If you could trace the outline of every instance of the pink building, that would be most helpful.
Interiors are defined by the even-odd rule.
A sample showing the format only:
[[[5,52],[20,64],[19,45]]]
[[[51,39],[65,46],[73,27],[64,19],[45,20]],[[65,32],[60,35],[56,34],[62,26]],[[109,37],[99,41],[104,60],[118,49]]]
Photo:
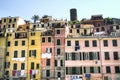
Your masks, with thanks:
[[[41,80],[45,80],[49,79],[50,80],[54,80],[55,75],[54,77],[55,73],[54,60],[55,59],[54,54],[55,56],[54,49],[54,35],[52,30],[48,30],[44,32],[43,31],[42,36],[41,51],[42,52],[41,59]]]
[[[65,40],[65,58],[66,56],[65,65],[66,70],[65,75],[65,80],[120,80],[120,43],[120,37],[98,37],[83,36],[79,37],[75,37],[67,38]]]

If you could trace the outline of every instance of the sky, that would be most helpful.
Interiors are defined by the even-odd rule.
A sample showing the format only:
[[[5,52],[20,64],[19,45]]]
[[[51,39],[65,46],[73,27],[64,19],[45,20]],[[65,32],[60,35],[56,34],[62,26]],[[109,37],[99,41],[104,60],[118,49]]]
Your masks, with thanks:
[[[54,18],[61,19],[65,19],[70,20],[70,9],[72,8],[76,8],[77,10],[77,16],[78,20],[81,20],[82,18],[86,18],[90,19],[91,15],[95,15],[102,14],[104,18],[107,17],[116,18],[120,18],[120,0],[0,0],[0,18],[5,17],[11,16],[14,17],[19,16],[25,19],[26,20],[31,20],[31,18],[34,14],[39,15],[40,19],[43,15],[48,15],[53,17]]]

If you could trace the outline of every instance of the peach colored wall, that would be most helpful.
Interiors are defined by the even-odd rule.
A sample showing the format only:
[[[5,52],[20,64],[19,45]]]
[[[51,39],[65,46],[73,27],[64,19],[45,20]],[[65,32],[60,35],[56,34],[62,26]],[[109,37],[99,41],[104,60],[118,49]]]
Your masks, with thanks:
[[[45,43],[41,43],[41,51],[42,55],[44,53],[46,53],[46,48],[52,48],[52,55],[50,59],[51,59],[51,64],[50,62],[52,68],[54,65],[54,42],[52,36],[46,36],[44,37],[45,39]],[[41,58],[41,67],[46,67],[46,58]],[[48,42],[48,37],[51,37],[51,42]]]
[[[119,58],[120,56],[120,38],[102,38],[101,43],[100,41],[100,45],[99,44],[99,40],[96,38],[67,38],[65,42],[65,52],[89,52],[93,51],[96,52],[100,52],[100,46],[101,44],[101,50],[102,62],[103,68],[102,70],[104,74],[104,76],[108,75],[109,76],[113,79],[111,80],[114,80],[115,75],[114,72],[115,74],[114,70],[114,66],[120,66],[120,59],[118,60],[114,60],[113,57],[114,59],[113,53],[114,51],[118,51]],[[75,67],[80,66],[101,66],[101,64],[100,59],[97,64],[95,64],[95,60],[77,60],[71,61],[73,60],[68,60],[66,61],[65,62],[65,66],[68,67],[77,66]],[[75,44],[75,40],[79,40],[80,50],[76,51],[74,49]],[[104,52],[105,52],[108,51],[110,56],[110,60],[103,60],[105,59]],[[111,74],[106,74],[106,67],[107,65],[111,67]],[[113,40],[116,39],[117,41],[117,45],[118,45],[117,47],[113,47],[112,44],[112,40]],[[97,40],[97,47],[92,47],[92,40]],[[104,47],[103,40],[108,40],[108,47]],[[84,42],[85,40],[89,40],[89,47],[85,47],[85,43]],[[71,46],[67,46],[67,40],[71,40]],[[69,76],[71,75],[66,75],[66,80],[71,80],[71,78]],[[101,77],[101,73],[99,74],[94,74],[95,76],[96,78],[97,76],[100,77]],[[98,79],[97,80],[102,80],[101,78],[100,78]],[[95,78],[91,80],[95,80],[97,79],[95,79]],[[90,76],[92,77],[95,77],[94,76]],[[84,78],[84,74],[83,77]],[[82,79],[84,80],[86,79]]]

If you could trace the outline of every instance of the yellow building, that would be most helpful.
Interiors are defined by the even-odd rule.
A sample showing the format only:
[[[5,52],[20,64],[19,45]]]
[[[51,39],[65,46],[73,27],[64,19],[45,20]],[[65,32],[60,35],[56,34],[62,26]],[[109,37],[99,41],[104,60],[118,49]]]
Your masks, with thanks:
[[[76,36],[91,36],[93,32],[94,25],[90,24],[78,24],[70,26],[69,27],[69,35]]]
[[[8,32],[7,35],[7,48],[6,52],[7,50],[6,55],[5,70],[6,76],[10,76],[6,78],[8,78],[8,79],[12,80],[16,79],[14,80],[26,80],[28,72],[27,73],[27,69],[28,63],[27,65],[28,59],[28,54],[27,56],[28,52],[28,32],[22,29],[23,28],[18,28],[18,30],[14,32],[10,33],[12,32]]]
[[[5,52],[6,48],[6,38],[2,36],[1,38],[1,32],[0,34],[0,80],[2,80],[3,77],[4,79],[4,66],[5,56],[6,50]]]
[[[0,20],[3,20],[1,21],[2,23],[2,27],[6,29],[6,32],[8,32],[12,30],[16,31],[15,30],[20,26],[18,25],[24,25],[25,24],[25,20],[19,17],[14,17],[8,16],[10,17],[4,17]]]

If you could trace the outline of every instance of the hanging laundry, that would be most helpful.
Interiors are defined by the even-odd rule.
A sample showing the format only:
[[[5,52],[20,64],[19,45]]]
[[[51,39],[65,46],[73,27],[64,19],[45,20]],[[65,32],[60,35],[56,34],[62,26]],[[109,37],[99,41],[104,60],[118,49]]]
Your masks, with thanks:
[[[30,74],[32,74],[32,70],[30,70]]]
[[[20,76],[21,75],[21,71],[19,70],[17,71],[16,72],[17,75],[15,76]]]
[[[16,70],[13,70],[12,72],[12,76],[16,76]]]
[[[24,70],[21,70],[21,76],[24,76],[25,74]]]

